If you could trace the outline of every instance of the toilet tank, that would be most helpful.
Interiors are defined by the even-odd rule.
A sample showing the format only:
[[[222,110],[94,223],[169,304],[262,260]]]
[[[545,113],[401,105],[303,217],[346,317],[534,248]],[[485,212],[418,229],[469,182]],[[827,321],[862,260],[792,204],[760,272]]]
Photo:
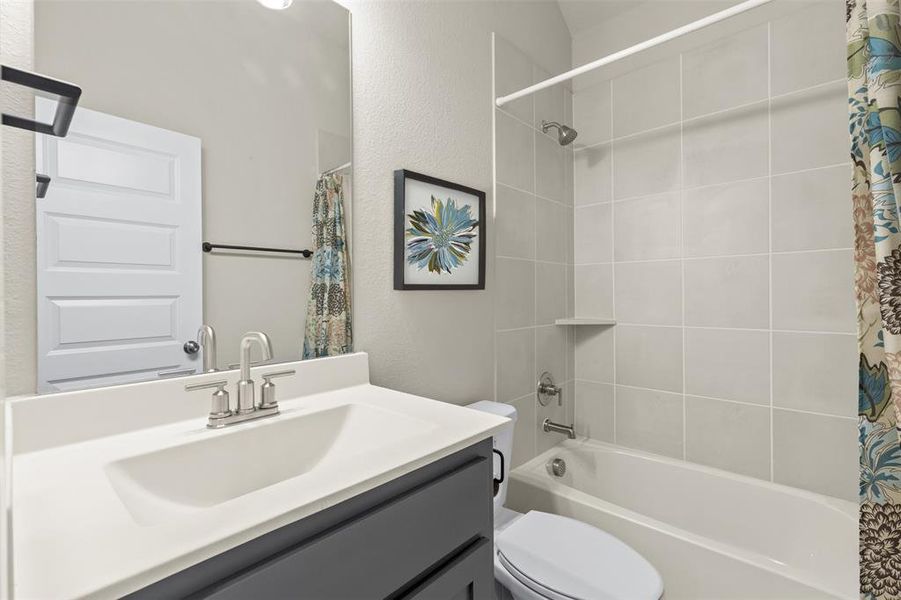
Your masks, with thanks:
[[[516,409],[512,405],[488,401],[479,401],[466,406],[472,409],[490,413],[509,418],[510,422],[506,424],[494,434],[493,440],[494,448],[504,454],[504,481],[500,485],[497,493],[494,498],[494,505],[495,511],[504,506],[506,500],[508,476],[511,465],[513,444],[514,428],[517,417]],[[495,457],[495,477],[499,476],[500,460]]]

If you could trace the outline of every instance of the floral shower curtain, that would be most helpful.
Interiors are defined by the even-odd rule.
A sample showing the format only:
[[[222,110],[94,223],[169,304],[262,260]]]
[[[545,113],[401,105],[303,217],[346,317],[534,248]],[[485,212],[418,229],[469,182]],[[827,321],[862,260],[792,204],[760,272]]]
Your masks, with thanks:
[[[324,174],[317,182],[314,196],[312,234],[313,240],[312,272],[303,346],[303,359],[345,354],[352,351],[352,331],[349,265],[345,229],[343,176],[336,174]]]
[[[860,529],[860,597],[874,600],[901,600],[901,436],[898,427],[901,414],[901,223],[898,216],[901,197],[901,13],[898,0],[847,0],[848,77],[851,151],[853,164],[852,199],[855,240],[855,289],[858,313],[859,369]]]

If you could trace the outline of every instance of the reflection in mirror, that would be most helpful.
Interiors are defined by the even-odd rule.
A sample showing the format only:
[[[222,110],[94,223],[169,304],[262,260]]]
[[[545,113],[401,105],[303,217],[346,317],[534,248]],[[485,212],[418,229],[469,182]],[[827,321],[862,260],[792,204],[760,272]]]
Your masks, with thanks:
[[[331,1],[297,1],[285,10],[270,10],[256,0],[205,1],[36,0],[35,5],[35,71],[79,85],[84,90],[67,138],[35,134],[34,168],[51,179],[45,198],[35,200],[35,328],[37,332],[36,390],[46,392],[110,385],[226,368],[238,362],[240,337],[249,330],[265,331],[272,340],[273,363],[351,351],[349,251],[351,134],[349,12]],[[37,98],[35,116],[46,118],[53,105]]]

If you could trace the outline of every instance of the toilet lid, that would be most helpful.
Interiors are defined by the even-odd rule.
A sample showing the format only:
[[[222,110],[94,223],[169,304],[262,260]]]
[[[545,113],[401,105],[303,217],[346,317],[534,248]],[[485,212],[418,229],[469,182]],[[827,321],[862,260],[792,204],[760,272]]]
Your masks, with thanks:
[[[633,549],[615,537],[599,529],[574,519],[532,510],[496,535],[496,543],[501,560],[513,568],[508,571],[522,583],[540,593],[535,584],[562,596],[579,600],[658,600],[663,592],[662,579],[652,565]]]

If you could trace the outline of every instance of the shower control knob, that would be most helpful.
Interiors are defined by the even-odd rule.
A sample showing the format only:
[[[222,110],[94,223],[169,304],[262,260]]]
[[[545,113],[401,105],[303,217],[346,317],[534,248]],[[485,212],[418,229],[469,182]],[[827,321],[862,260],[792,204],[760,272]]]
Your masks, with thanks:
[[[183,349],[186,354],[196,354],[200,349],[199,343],[193,340],[189,340],[183,345]]]
[[[537,394],[538,402],[543,406],[547,406],[551,397],[556,397],[558,405],[562,407],[563,395],[563,387],[556,385],[552,376],[549,372],[545,371],[540,376],[537,387]]]

